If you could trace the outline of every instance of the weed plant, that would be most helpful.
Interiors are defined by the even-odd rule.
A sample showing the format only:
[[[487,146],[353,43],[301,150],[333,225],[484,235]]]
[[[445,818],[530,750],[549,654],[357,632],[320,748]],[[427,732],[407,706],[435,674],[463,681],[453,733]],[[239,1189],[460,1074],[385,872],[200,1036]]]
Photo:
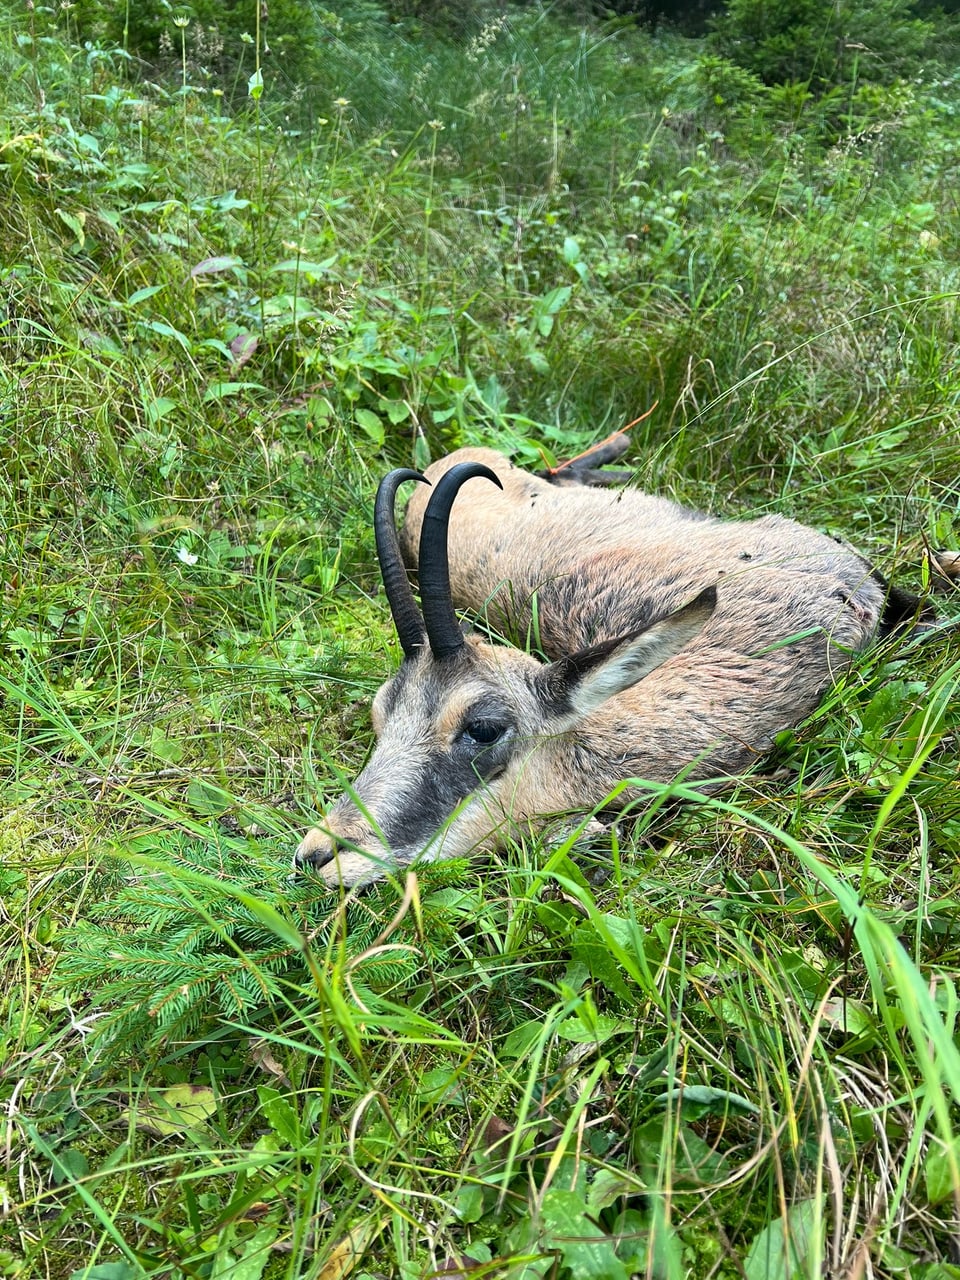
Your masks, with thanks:
[[[255,41],[232,64],[202,63],[196,24],[169,24],[170,59],[141,76],[128,48],[80,40],[79,14],[35,6],[0,19],[0,428],[3,564],[0,636],[0,1275],[75,1280],[476,1276],[735,1279],[855,1275],[940,1280],[960,1274],[957,1010],[960,824],[957,587],[935,579],[926,550],[960,543],[957,329],[960,84],[934,64],[894,82],[861,78],[838,96],[771,84],[693,40],[571,20],[536,6],[500,14],[455,42],[353,10],[320,16],[323,52],[293,84]],[[648,805],[606,834],[522,832],[500,855],[389,878],[347,905],[287,869],[298,836],[358,769],[370,744],[366,706],[397,655],[373,566],[371,500],[381,473],[467,443],[495,444],[526,462],[573,453],[658,403],[632,438],[638,483],[715,512],[778,510],[847,537],[905,586],[936,593],[937,631],[893,639],[866,655],[768,761],[727,795],[677,810],[658,789]]]

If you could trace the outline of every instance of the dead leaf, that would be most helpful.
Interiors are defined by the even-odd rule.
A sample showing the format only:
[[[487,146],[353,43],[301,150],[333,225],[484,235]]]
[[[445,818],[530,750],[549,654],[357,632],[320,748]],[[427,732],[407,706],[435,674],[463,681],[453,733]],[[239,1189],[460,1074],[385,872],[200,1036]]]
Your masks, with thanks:
[[[353,1270],[374,1238],[380,1233],[388,1219],[384,1218],[374,1223],[367,1223],[354,1228],[333,1247],[326,1261],[317,1275],[316,1280],[344,1280]]]
[[[437,1277],[449,1277],[454,1280],[458,1277],[466,1276],[470,1272],[487,1265],[464,1255],[460,1255],[447,1258],[437,1272],[432,1274]]]
[[[236,370],[240,368],[250,360],[257,349],[258,339],[256,335],[248,332],[241,332],[230,342],[230,351],[234,358],[232,367]]]
[[[292,1088],[291,1083],[281,1066],[272,1055],[268,1041],[261,1039],[253,1039],[250,1043],[250,1055],[253,1062],[256,1066],[288,1087]]]
[[[488,1151],[504,1142],[504,1140],[512,1135],[514,1127],[498,1116],[492,1115],[485,1126],[482,1144],[483,1150]]]
[[[244,1221],[259,1221],[272,1211],[274,1205],[268,1202],[259,1201],[248,1205],[244,1211],[239,1215],[239,1220]]]
[[[932,558],[935,568],[945,577],[953,581],[960,580],[960,552],[940,550],[932,552]]]

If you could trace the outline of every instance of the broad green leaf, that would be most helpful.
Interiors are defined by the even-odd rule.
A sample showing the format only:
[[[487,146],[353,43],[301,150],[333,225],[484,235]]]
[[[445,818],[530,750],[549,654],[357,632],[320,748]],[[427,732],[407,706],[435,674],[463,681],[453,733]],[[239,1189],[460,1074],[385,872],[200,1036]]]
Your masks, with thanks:
[[[69,1147],[56,1152],[53,1164],[54,1181],[57,1185],[83,1178],[89,1171],[89,1164],[87,1158],[83,1152],[73,1147]]]
[[[149,744],[150,751],[160,759],[172,764],[178,763],[183,759],[184,750],[182,742],[168,737],[158,728],[154,727],[151,733]]]
[[[575,931],[572,941],[572,954],[574,958],[584,964],[592,977],[606,986],[621,999],[632,1001],[636,996],[636,990],[627,983],[628,976],[609,946],[606,939],[601,936],[593,921],[584,921]],[[607,915],[602,918],[608,928],[614,918]]]
[[[840,1034],[859,1038],[877,1031],[876,1023],[869,1010],[862,1002],[840,996],[834,996],[822,1003],[823,1020],[826,1028]]]
[[[746,1280],[801,1280],[810,1274],[810,1263],[814,1249],[818,1249],[816,1228],[820,1213],[815,1200],[808,1199],[793,1206],[784,1217],[771,1222],[761,1230],[752,1243],[743,1264]]]
[[[264,390],[262,383],[247,381],[229,381],[227,382],[218,382],[206,390],[203,397],[203,402],[213,402],[237,395],[247,390]]]
[[[561,1038],[576,1043],[589,1043],[602,1044],[612,1037],[628,1029],[631,1024],[622,1019],[603,1014],[597,1014],[592,1018],[586,1019],[578,1015],[566,1019],[557,1026],[557,1033]]]
[[[414,465],[417,470],[424,471],[430,465],[431,459],[429,445],[425,436],[418,433],[414,443]]]
[[[225,1280],[228,1276],[232,1278],[236,1273],[237,1260],[235,1254],[227,1249],[219,1249],[214,1257],[212,1268],[209,1273],[209,1280]]]
[[[572,292],[572,286],[565,285],[554,288],[547,293],[538,305],[538,310],[549,315],[556,315],[570,299]]]
[[[508,1034],[502,1045],[500,1052],[503,1057],[513,1059],[523,1057],[539,1039],[543,1033],[544,1025],[541,1020],[531,1020],[520,1025]]]
[[[477,1184],[466,1184],[460,1188],[455,1203],[459,1220],[467,1224],[479,1221],[484,1212],[484,1204],[483,1189]]]
[[[578,242],[573,236],[568,236],[564,238],[563,251],[563,256],[565,261],[571,265],[579,261],[581,257],[581,250]]]
[[[493,373],[479,390],[480,397],[483,403],[495,416],[504,414],[508,408],[509,398],[507,390]]]
[[[542,1204],[542,1235],[544,1246],[559,1251],[566,1266],[578,1280],[630,1280],[625,1267],[616,1254],[613,1242],[588,1216],[582,1200],[576,1193],[560,1188],[547,1191]]]
[[[708,1186],[721,1180],[729,1172],[727,1160],[721,1151],[701,1138],[688,1124],[679,1127],[672,1153],[672,1175],[676,1186]],[[659,1116],[635,1128],[632,1135],[635,1162],[642,1168],[655,1166],[660,1159],[664,1138],[664,1122]]]
[[[208,1118],[217,1111],[217,1101],[212,1089],[208,1086],[201,1086],[185,1083],[172,1086],[162,1093],[159,1100],[163,1105],[171,1110],[175,1116],[183,1122],[184,1127],[190,1127]]]
[[[171,411],[177,408],[177,403],[167,397],[155,397],[143,399],[143,408],[151,425],[154,425]]]
[[[937,205],[931,202],[922,202],[918,203],[914,203],[908,206],[908,214],[911,220],[925,224],[937,218],[940,212]]]
[[[190,343],[187,337],[182,332],[170,325],[160,321],[140,322],[143,327],[162,336],[170,338],[177,342],[186,352],[190,352]]]
[[[149,1130],[163,1137],[170,1137],[196,1131],[203,1128],[207,1119],[216,1112],[217,1102],[212,1088],[180,1083],[158,1094],[152,1094],[141,1102],[138,1108],[127,1113],[137,1127]]]
[[[250,203],[248,199],[237,197],[235,188],[214,196],[208,196],[193,202],[191,208],[199,211],[212,210],[219,212],[228,212],[249,207]]]
[[[931,1205],[938,1205],[954,1199],[960,1189],[958,1174],[960,1166],[960,1138],[954,1137],[948,1145],[938,1144],[932,1148],[924,1163],[924,1174],[927,1197]]]
[[[190,275],[195,278],[199,276],[217,274],[243,266],[243,259],[230,255],[219,255],[205,258],[191,268]]]
[[[384,444],[385,434],[382,423],[377,415],[368,409],[359,408],[354,411],[355,420],[361,428],[376,444],[380,445]]]
[[[72,214],[58,207],[55,211],[57,215],[61,220],[75,235],[79,248],[83,249],[85,242],[85,234],[84,227],[86,215],[83,211],[78,215]]]
[[[382,399],[379,405],[380,410],[385,413],[391,424],[396,425],[408,418],[410,414],[409,406],[404,401],[395,399]],[[434,419],[438,420],[435,412]]]
[[[223,1280],[260,1280],[273,1254],[272,1250],[279,1237],[279,1231],[275,1226],[263,1225],[240,1248],[239,1255],[233,1263],[232,1269],[223,1273]]]
[[[204,815],[218,816],[230,808],[234,803],[233,797],[221,788],[211,783],[195,779],[188,786],[186,795],[187,803],[198,813]]]
[[[146,300],[163,290],[164,286],[158,285],[144,287],[137,290],[127,298],[127,304],[131,306],[137,305],[141,302]]]
[[[636,1178],[626,1178],[611,1168],[599,1168],[587,1191],[587,1208],[593,1214],[614,1204],[623,1197],[641,1195],[645,1189]]]
[[[433,1104],[462,1105],[463,1101],[460,1090],[457,1072],[449,1067],[437,1067],[426,1072],[420,1077],[418,1085],[418,1096],[421,1101]]]
[[[278,1137],[291,1148],[297,1148],[301,1141],[301,1128],[298,1114],[288,1098],[270,1086],[260,1086],[257,1090],[261,1105],[262,1112]]]
[[[708,1086],[689,1085],[669,1091],[663,1097],[662,1101],[669,1104],[680,1098],[685,1110],[688,1107],[698,1115],[709,1114],[724,1114],[730,1111],[737,1111],[748,1114],[761,1115],[761,1109],[756,1103],[740,1094]]]

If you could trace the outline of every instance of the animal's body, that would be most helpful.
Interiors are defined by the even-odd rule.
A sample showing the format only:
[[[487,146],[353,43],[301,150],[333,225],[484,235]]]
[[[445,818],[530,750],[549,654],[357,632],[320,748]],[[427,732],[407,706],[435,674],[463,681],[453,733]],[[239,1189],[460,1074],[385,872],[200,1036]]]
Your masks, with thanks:
[[[399,544],[408,567],[419,568],[424,621],[420,619],[399,563],[392,523],[393,491],[406,473],[392,473],[389,522],[380,508],[377,548],[406,659],[374,701],[377,750],[351,790],[301,845],[295,861],[319,866],[330,883],[362,884],[393,863],[459,854],[499,838],[509,820],[597,807],[623,780],[705,780],[743,772],[770,748],[777,733],[807,717],[833,679],[890,623],[913,608],[913,598],[889,589],[861,556],[829,537],[776,514],[739,522],[714,519],[637,491],[558,485],[519,469],[492,450],[466,449],[434,463],[412,494]],[[480,614],[498,632],[526,640],[547,662],[513,646],[460,635],[451,606]]]

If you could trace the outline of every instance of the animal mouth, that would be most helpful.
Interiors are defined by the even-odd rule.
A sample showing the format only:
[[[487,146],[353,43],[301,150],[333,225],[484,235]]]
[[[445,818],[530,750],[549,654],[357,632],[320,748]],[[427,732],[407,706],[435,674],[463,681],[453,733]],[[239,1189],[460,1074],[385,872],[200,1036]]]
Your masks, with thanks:
[[[381,844],[377,849],[368,847],[343,835],[335,835],[320,828],[316,828],[307,834],[294,853],[293,866],[296,871],[308,867],[319,870],[332,864],[342,854],[350,854],[368,859],[373,865],[388,864],[393,860],[390,854]]]

